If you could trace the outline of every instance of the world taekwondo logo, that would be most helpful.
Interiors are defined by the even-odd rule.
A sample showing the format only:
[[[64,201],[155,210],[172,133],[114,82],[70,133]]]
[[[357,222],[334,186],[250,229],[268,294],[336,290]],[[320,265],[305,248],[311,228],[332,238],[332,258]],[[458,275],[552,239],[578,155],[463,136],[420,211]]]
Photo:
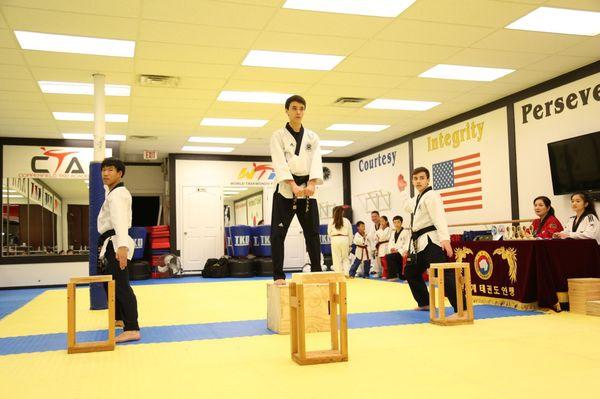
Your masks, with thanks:
[[[275,175],[274,168],[268,164],[264,164],[258,165],[255,163],[253,163],[251,168],[243,168],[238,175],[238,179],[240,180],[244,179],[249,180],[261,180],[266,176],[266,180],[275,180]]]

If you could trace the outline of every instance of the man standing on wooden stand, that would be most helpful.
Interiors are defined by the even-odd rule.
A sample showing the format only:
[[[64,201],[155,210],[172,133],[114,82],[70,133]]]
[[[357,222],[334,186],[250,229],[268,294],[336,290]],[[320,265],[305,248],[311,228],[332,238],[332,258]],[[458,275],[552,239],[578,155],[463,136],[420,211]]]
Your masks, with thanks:
[[[116,327],[123,327],[124,332],[115,338],[116,343],[134,341],[141,339],[138,322],[137,300],[129,281],[128,262],[132,258],[135,246],[133,239],[129,236],[128,232],[132,222],[132,198],[130,193],[125,187],[121,180],[125,173],[125,164],[117,158],[105,158],[101,165],[103,183],[106,191],[104,202],[98,216],[97,224],[100,235],[98,244],[99,250],[99,263],[102,274],[111,274],[115,280],[116,290],[115,296],[116,302]]]
[[[289,121],[286,126],[273,133],[270,143],[270,148],[273,166],[275,171],[277,187],[273,197],[271,228],[271,245],[275,284],[280,285],[285,284],[285,275],[283,271],[284,253],[284,243],[292,218],[296,215],[302,228],[310,260],[312,272],[321,271],[320,258],[319,220],[317,201],[314,197],[316,185],[323,185],[323,173],[321,152],[318,135],[312,131],[303,128],[302,121],[306,107],[306,101],[301,96],[295,95],[286,100],[285,108]]]

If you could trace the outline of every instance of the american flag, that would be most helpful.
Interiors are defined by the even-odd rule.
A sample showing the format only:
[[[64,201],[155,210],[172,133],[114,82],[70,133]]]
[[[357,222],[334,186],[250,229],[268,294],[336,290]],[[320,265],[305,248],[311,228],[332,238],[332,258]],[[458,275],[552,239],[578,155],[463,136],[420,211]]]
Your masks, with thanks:
[[[471,210],[483,208],[482,197],[481,165],[479,152],[470,155],[434,164],[432,168],[433,174],[433,189],[439,192],[443,201],[445,212],[454,212]]]

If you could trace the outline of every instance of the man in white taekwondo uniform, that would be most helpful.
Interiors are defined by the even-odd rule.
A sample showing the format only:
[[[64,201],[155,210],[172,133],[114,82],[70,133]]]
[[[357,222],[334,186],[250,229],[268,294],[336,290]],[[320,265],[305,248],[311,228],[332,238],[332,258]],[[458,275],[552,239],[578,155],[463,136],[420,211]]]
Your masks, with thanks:
[[[302,126],[302,121],[306,107],[306,101],[300,96],[295,95],[286,100],[285,107],[289,120],[285,127],[274,132],[271,138],[270,147],[272,161],[276,176],[277,187],[273,199],[271,227],[271,244],[275,284],[285,284],[285,275],[283,271],[284,251],[284,243],[287,232],[294,215],[297,216],[303,231],[311,265],[311,272],[321,271],[320,258],[319,220],[317,201],[314,197],[316,185],[323,185],[323,175],[322,160],[318,135]]]
[[[412,294],[418,305],[417,310],[429,310],[429,294],[422,275],[429,267],[431,263],[447,263],[447,257],[452,258],[453,252],[450,242],[450,238],[442,200],[440,195],[429,186],[430,178],[429,170],[421,166],[412,171],[412,182],[418,193],[418,197],[410,198],[405,190],[406,184],[403,179],[398,182],[404,209],[411,214],[411,236],[417,259],[416,265],[407,265],[405,269],[405,276],[411,290]],[[445,293],[456,313],[457,303],[454,270],[445,270]]]
[[[128,234],[128,230],[131,226],[132,220],[132,198],[130,193],[125,187],[121,180],[125,173],[125,166],[122,161],[115,158],[107,158],[101,163],[102,177],[106,192],[105,199],[97,219],[98,232],[101,234],[98,241],[100,269],[105,274],[111,274],[115,280],[116,318],[116,327],[123,327],[123,333],[116,337],[116,342],[134,341],[141,339],[138,322],[137,299],[129,283],[128,262],[132,258],[135,246],[133,239]]]

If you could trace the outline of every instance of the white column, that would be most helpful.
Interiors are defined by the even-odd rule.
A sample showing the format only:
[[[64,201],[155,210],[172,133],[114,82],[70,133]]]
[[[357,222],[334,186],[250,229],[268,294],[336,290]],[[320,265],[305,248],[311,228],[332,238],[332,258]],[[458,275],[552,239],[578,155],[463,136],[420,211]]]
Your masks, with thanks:
[[[105,138],[106,129],[105,118],[105,75],[101,74],[93,74],[94,84],[94,161],[101,162],[105,157],[105,151],[106,147]]]

